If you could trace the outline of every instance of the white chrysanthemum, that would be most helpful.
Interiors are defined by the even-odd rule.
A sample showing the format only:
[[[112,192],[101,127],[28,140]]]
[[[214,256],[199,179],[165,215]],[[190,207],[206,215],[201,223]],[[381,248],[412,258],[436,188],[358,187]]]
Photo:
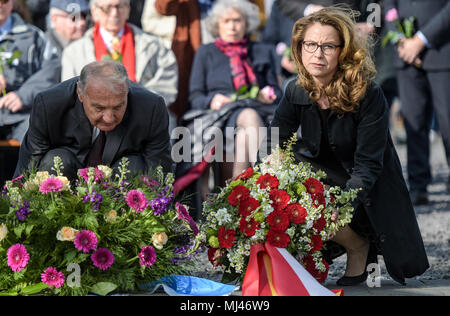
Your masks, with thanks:
[[[226,208],[222,208],[216,211],[215,218],[217,219],[218,225],[222,226],[223,225],[227,224],[232,223],[232,218],[230,214],[228,212]]]

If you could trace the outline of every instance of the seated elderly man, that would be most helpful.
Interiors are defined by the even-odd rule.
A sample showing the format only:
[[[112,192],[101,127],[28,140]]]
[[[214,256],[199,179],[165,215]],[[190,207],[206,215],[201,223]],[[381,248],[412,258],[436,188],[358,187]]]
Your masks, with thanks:
[[[64,48],[74,41],[82,37],[87,29],[87,17],[90,9],[88,0],[50,0],[50,10],[49,14],[50,18],[50,27],[47,31],[46,34],[53,44],[58,50],[60,57]]]
[[[38,92],[46,89],[57,83],[61,69],[56,50],[50,43],[42,31],[31,25],[25,23],[18,14],[12,13],[13,7],[13,0],[5,0],[0,2],[0,51],[0,57],[4,62],[4,68],[0,76],[0,139],[14,139],[21,142],[28,127],[28,120],[34,98]],[[20,57],[14,56],[14,52],[20,52]]]
[[[127,23],[130,13],[130,0],[91,0],[91,12],[95,25],[92,29],[89,29],[81,39],[72,43],[64,50],[62,60],[62,79],[65,80],[78,75],[83,67],[90,62],[108,59],[119,61],[126,67],[130,79],[144,86],[149,90],[162,96],[167,104],[171,104],[177,97],[177,90],[178,72],[176,59],[172,51],[164,46],[161,40],[154,36],[146,33],[135,26]],[[172,114],[171,128],[175,122]]]
[[[16,175],[35,166],[38,170],[51,172],[54,157],[59,156],[64,164],[63,174],[70,179],[76,179],[78,169],[103,164],[116,168],[123,156],[130,160],[128,168],[135,173],[161,165],[166,173],[171,169],[170,144],[168,129],[168,115],[163,98],[130,81],[123,65],[112,61],[102,61],[89,64],[82,69],[80,78],[75,77],[39,94],[36,98],[30,120],[30,127],[20,148],[19,161],[16,170]]]

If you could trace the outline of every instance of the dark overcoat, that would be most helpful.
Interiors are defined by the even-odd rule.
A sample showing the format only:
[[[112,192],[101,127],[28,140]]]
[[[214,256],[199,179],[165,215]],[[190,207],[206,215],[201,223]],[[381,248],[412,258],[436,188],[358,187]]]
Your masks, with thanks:
[[[362,188],[354,204],[355,209],[362,205],[366,211],[385,261],[387,270],[393,279],[403,284],[405,278],[409,278],[422,274],[429,266],[421,235],[403,175],[399,159],[389,133],[389,119],[387,103],[380,87],[374,83],[371,83],[356,112],[341,114],[331,111],[328,117],[328,137],[330,148],[338,162],[342,165],[347,177],[346,188]],[[285,94],[276,111],[271,127],[279,127],[280,145],[288,140],[300,126],[301,134],[301,154],[313,159],[319,155],[322,129],[318,104],[310,100],[308,92],[293,80],[288,84]],[[269,135],[268,143],[270,146],[271,140]]]

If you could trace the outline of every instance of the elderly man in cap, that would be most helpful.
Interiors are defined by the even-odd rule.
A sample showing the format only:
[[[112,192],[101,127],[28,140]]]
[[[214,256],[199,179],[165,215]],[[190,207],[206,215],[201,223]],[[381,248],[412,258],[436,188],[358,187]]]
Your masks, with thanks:
[[[28,127],[28,121],[34,98],[37,93],[50,87],[58,82],[59,74],[61,70],[60,63],[56,50],[46,37],[44,33],[35,26],[25,23],[19,15],[13,13],[13,0],[1,0],[0,5],[0,46],[3,50],[1,57],[6,59],[14,56],[14,52],[20,52],[20,56],[9,63],[5,63],[3,72],[0,76],[0,90],[4,93],[0,95],[0,139],[14,139],[21,142]]]
[[[60,57],[64,48],[72,42],[82,37],[87,29],[87,17],[90,10],[88,0],[51,0],[50,5],[50,10],[49,14],[50,18],[50,27],[46,33],[52,43],[58,50]]]
[[[63,52],[62,61],[62,79],[66,80],[80,74],[82,68],[89,63],[101,60],[114,60],[120,62],[125,66],[130,80],[140,84],[149,90],[162,96],[167,104],[171,104],[177,98],[178,69],[175,56],[171,50],[165,47],[160,39],[144,32],[134,25],[127,23],[130,13],[130,0],[90,0],[92,18],[96,25],[87,31],[83,37],[69,45]],[[170,129],[175,126],[175,117],[172,113]]]

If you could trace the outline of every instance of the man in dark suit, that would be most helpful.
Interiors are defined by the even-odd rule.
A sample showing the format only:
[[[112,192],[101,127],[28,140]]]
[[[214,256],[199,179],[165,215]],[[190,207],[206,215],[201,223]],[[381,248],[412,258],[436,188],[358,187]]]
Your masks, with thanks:
[[[396,64],[398,69],[397,78],[402,109],[407,137],[408,176],[410,193],[413,203],[417,205],[428,203],[427,186],[431,181],[431,172],[429,162],[430,147],[429,136],[432,115],[434,110],[437,118],[445,149],[448,164],[450,165],[450,29],[450,0],[435,0],[431,1],[421,0],[385,0],[385,6],[386,12],[395,7],[400,18],[408,18],[413,15],[416,19],[416,33],[412,38],[400,40],[397,46],[398,57]],[[396,29],[395,23],[388,23],[392,29]]]
[[[80,76],[66,81],[41,93],[36,97],[31,116],[29,129],[22,144],[16,174],[28,169],[35,164],[39,170],[50,172],[53,165],[53,158],[58,155],[64,162],[63,174],[71,179],[76,178],[76,171],[81,168],[103,164],[117,167],[122,157],[126,157],[130,160],[129,169],[135,172],[142,171],[161,165],[166,173],[171,170],[170,147],[168,129],[168,114],[163,98],[128,80],[126,69],[121,64],[110,61],[93,62],[84,67]]]

